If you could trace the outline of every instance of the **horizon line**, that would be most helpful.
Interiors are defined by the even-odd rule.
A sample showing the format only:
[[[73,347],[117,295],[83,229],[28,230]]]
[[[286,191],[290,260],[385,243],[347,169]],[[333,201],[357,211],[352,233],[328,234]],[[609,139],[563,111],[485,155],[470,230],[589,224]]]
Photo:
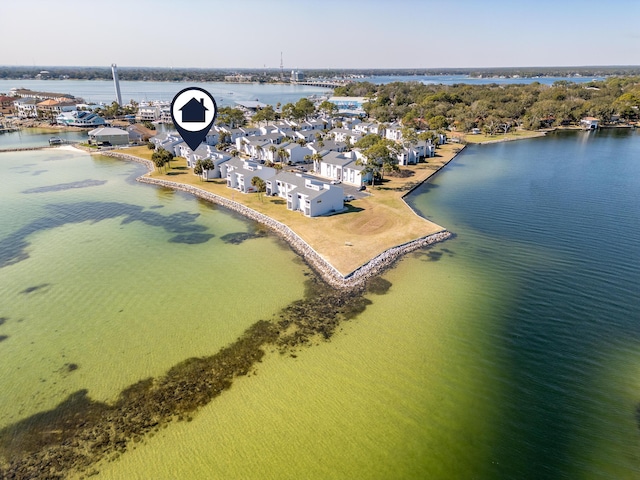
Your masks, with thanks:
[[[368,70],[461,70],[488,69],[514,69],[557,68],[576,69],[599,68],[640,68],[640,65],[630,65],[529,65],[513,66],[453,67],[348,67],[285,67],[286,71],[292,68],[295,70],[343,70],[347,71]],[[164,69],[221,70],[271,70],[280,71],[280,66],[270,67],[199,67],[177,66],[147,66],[125,65],[118,65],[118,68]],[[111,64],[107,65],[0,65],[0,68],[41,68],[45,67],[50,68],[111,68]]]

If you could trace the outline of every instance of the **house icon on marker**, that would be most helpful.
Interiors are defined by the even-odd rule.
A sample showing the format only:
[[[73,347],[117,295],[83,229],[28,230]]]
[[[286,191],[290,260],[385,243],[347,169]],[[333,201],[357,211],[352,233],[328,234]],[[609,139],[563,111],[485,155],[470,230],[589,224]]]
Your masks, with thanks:
[[[205,122],[205,112],[209,110],[204,106],[204,101],[203,97],[199,102],[195,97],[190,100],[179,110],[182,111],[182,122]]]

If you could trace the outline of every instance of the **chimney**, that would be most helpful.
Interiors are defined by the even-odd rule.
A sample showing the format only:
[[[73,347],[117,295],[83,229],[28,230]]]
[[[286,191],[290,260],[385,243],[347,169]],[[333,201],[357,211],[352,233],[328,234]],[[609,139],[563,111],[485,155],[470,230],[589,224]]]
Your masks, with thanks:
[[[204,100],[202,97],[200,100],[201,105],[204,106]]]

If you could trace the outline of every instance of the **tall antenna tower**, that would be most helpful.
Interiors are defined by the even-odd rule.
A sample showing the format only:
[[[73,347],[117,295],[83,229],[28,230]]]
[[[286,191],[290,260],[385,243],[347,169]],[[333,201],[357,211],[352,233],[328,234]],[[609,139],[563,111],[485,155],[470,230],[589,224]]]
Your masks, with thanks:
[[[281,53],[280,70],[280,75],[282,81],[284,78],[283,62],[282,51]]]
[[[116,64],[112,64],[111,66],[115,90],[116,98],[116,102],[121,106],[123,105],[119,82],[119,79],[117,70],[117,66]]]

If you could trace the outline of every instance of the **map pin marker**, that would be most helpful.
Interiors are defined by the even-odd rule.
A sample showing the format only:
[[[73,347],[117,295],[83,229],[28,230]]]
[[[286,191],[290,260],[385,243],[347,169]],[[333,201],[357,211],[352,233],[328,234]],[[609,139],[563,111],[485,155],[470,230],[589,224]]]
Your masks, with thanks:
[[[217,113],[217,105],[212,95],[204,89],[197,87],[189,87],[179,92],[173,99],[171,103],[171,115],[175,126],[182,138],[191,149],[193,151],[203,142],[207,134],[214,123]]]

